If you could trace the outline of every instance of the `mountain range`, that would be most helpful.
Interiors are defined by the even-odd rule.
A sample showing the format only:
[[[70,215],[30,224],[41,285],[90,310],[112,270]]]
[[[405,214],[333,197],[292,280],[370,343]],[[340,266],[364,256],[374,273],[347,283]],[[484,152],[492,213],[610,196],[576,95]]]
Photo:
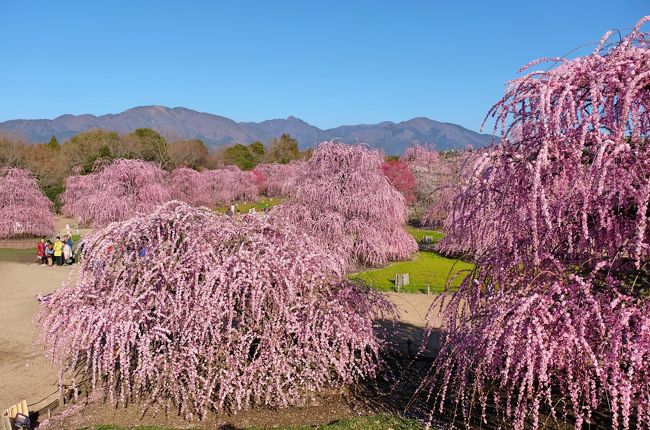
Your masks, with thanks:
[[[386,121],[375,124],[346,125],[334,128],[323,130],[293,116],[283,119],[275,119],[259,122],[237,122],[222,116],[200,112],[181,107],[171,108],[160,106],[144,106],[130,109],[118,114],[109,114],[98,116],[88,114],[80,115],[65,114],[55,119],[23,119],[11,120],[0,123],[0,131],[32,143],[48,142],[53,134],[60,141],[64,141],[81,132],[99,128],[127,134],[138,128],[151,128],[171,139],[200,139],[211,147],[241,143],[250,143],[256,140],[266,143],[286,132],[298,140],[301,149],[311,147],[321,141],[335,139],[348,143],[362,142],[383,149],[386,154],[399,154],[414,141],[433,144],[439,150],[464,149],[469,145],[476,148],[488,145],[492,139],[490,135],[478,133],[454,124],[435,121],[425,117],[419,117],[398,123]]]

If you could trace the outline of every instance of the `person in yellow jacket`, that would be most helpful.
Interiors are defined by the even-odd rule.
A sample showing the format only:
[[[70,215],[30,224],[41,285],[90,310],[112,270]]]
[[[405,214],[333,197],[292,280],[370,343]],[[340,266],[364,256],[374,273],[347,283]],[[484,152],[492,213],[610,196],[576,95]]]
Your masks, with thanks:
[[[61,240],[59,236],[57,236],[54,245],[53,249],[54,251],[54,260],[56,265],[62,266],[63,264],[63,252],[64,244]]]

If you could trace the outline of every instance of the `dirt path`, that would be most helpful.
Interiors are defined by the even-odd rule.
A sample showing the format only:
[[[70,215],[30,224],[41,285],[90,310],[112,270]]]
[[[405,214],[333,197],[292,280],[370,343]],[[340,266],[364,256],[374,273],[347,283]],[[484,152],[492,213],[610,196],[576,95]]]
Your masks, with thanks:
[[[418,352],[423,343],[426,343],[426,347],[422,352],[423,355],[430,358],[434,356],[438,348],[439,340],[439,334],[435,329],[439,328],[441,323],[440,318],[435,318],[433,322],[433,331],[429,337],[425,339],[425,332],[426,320],[429,309],[434,301],[440,296],[436,294],[434,295],[387,292],[383,293],[389,300],[395,304],[398,309],[400,318],[393,340],[401,351],[411,355]]]
[[[39,294],[47,294],[60,287],[70,272],[70,267],[46,267],[33,264],[0,262],[0,410],[8,407],[23,399],[27,400],[28,404],[34,404],[56,390],[56,372],[45,359],[41,349],[36,343],[36,333],[31,320],[41,306],[35,297]],[[43,402],[33,407],[38,408],[48,402]],[[57,399],[56,395],[49,400]]]

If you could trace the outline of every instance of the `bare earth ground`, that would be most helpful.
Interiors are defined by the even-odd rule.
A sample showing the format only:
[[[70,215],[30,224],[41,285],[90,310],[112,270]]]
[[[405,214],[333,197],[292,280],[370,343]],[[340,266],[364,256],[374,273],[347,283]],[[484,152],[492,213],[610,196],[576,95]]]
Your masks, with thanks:
[[[33,404],[56,391],[56,371],[46,361],[41,348],[36,343],[36,334],[32,319],[41,306],[36,298],[38,294],[48,294],[60,287],[71,271],[70,266],[56,267],[46,267],[31,263],[0,262],[0,409],[6,408],[25,398],[29,404]],[[42,405],[33,405],[37,408]],[[50,401],[56,399],[55,395]]]
[[[58,398],[56,383],[57,379],[56,370],[48,363],[36,341],[36,332],[32,320],[41,306],[35,297],[53,292],[70,276],[74,276],[75,266],[45,267],[33,263],[17,262],[0,262],[0,358],[0,409],[7,408],[23,399],[27,400],[31,410],[38,410]],[[231,417],[213,417],[207,422],[193,424],[205,428],[218,428],[225,425],[232,425],[224,428],[238,428],[252,426],[266,427],[275,425],[324,424],[340,419],[368,413],[373,407],[354,400],[348,393],[331,393],[315,400],[315,404],[302,408],[292,408],[280,411],[257,411],[241,412]],[[397,342],[405,353],[408,347],[405,339],[411,339],[411,350],[417,352],[427,311],[435,296],[411,294],[384,293],[398,307],[401,317]],[[141,415],[138,406],[131,406],[131,412],[101,404],[96,404],[83,409],[73,421],[75,426],[109,423],[128,425],[133,423],[133,419]],[[162,412],[156,416],[148,412],[137,424],[142,425],[151,424],[190,427],[194,425],[181,422],[174,414],[167,416]],[[63,233],[66,220],[59,219],[57,225],[58,233]],[[67,421],[64,428],[73,424]]]

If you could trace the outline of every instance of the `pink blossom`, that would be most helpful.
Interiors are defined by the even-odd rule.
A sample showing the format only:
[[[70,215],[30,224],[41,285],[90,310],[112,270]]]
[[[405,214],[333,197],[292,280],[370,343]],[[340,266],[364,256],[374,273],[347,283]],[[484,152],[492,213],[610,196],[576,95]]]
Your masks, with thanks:
[[[35,319],[48,355],[59,369],[61,378],[77,375],[76,381],[89,378],[93,390],[103,390],[110,401],[124,404],[135,401],[180,412],[186,418],[203,417],[209,412],[237,411],[254,406],[283,407],[305,403],[312,392],[374,376],[381,362],[379,357],[386,344],[375,318],[391,318],[394,309],[380,294],[343,281],[343,261],[321,249],[315,241],[293,225],[281,219],[248,215],[240,219],[217,215],[205,208],[195,208],[174,200],[153,211],[94,231],[86,238],[78,280],[55,292]]]
[[[41,191],[36,179],[29,171],[15,168],[1,168],[0,173],[0,238],[29,235],[33,236],[40,235],[50,235],[54,230],[54,216],[52,210],[52,203]]]
[[[331,251],[343,256],[351,266],[359,264],[374,266],[382,265],[389,261],[408,259],[417,249],[417,242],[402,229],[406,219],[406,206],[404,198],[390,183],[381,170],[384,159],[382,152],[360,145],[350,145],[324,141],[315,149],[311,158],[298,173],[296,181],[299,185],[288,201],[273,212],[275,217],[284,217],[318,238],[319,242]]]
[[[111,222],[127,219],[136,213],[149,211],[171,198],[166,186],[166,179],[167,173],[154,163],[137,160],[118,159],[109,164],[96,166],[92,173],[84,176],[72,176],[67,179],[65,190],[61,197],[63,204],[61,211],[66,215],[80,218],[83,222],[91,224],[96,227],[104,226]]]
[[[444,224],[448,233],[441,243],[443,251],[470,254],[477,262],[477,270],[467,278],[442,313],[442,349],[426,383],[438,411],[451,407],[469,426],[474,406],[480,409],[484,423],[490,409],[516,429],[544,427],[540,414],[572,422],[577,430],[595,422],[595,412],[605,412],[608,425],[615,429],[650,428],[650,303],[646,292],[649,284],[650,240],[647,223],[650,200],[650,116],[650,45],[638,26],[650,18],[644,18],[621,42],[583,57],[565,60],[547,71],[532,72],[509,83],[505,96],[489,111],[501,131],[499,144],[478,153]],[[433,307],[431,317],[441,310]]]

